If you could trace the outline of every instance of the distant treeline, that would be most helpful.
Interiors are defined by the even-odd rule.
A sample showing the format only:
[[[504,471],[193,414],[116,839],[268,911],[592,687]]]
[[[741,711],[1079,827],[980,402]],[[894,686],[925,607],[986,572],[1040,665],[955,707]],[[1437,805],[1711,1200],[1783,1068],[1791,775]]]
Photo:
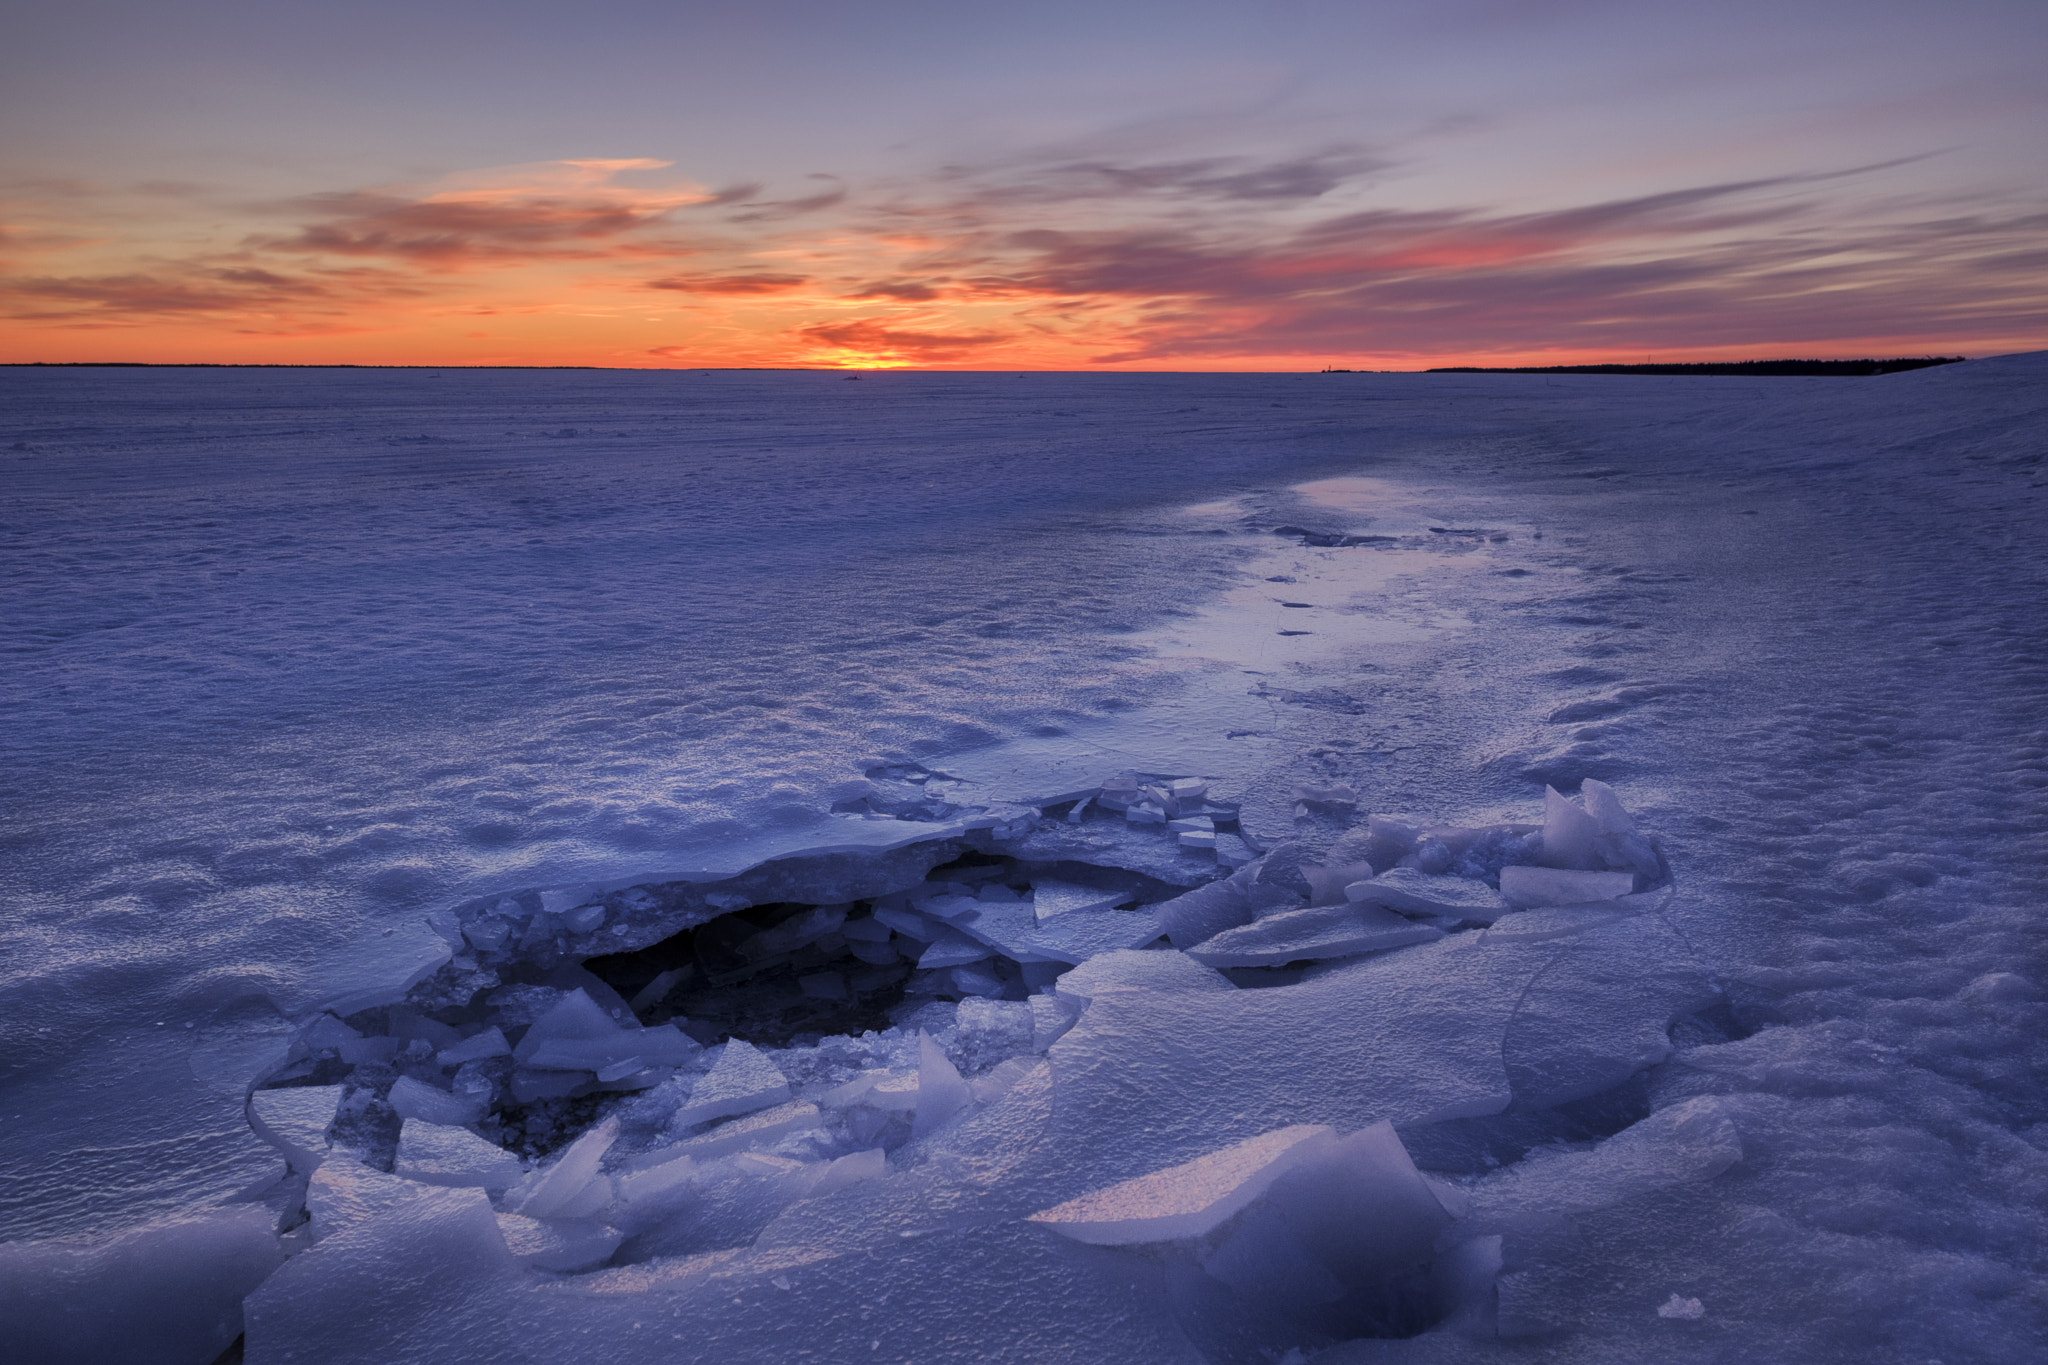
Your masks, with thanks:
[[[1424,373],[1595,374],[1785,376],[1865,376],[1892,373],[1961,362],[1964,356],[1878,359],[1814,360],[1797,359],[1723,362],[1656,364],[1617,364],[1495,368],[1463,366],[1432,368]]]

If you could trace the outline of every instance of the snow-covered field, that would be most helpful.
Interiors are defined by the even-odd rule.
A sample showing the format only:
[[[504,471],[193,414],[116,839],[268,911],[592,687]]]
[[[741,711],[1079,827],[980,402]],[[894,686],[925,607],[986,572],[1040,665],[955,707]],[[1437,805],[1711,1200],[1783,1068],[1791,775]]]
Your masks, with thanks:
[[[1676,1361],[2013,1362],[2048,1352],[2048,648],[2048,354],[1867,379],[149,370],[0,371],[7,777],[0,971],[0,1313],[12,1360],[211,1361],[245,1329],[249,1361]]]

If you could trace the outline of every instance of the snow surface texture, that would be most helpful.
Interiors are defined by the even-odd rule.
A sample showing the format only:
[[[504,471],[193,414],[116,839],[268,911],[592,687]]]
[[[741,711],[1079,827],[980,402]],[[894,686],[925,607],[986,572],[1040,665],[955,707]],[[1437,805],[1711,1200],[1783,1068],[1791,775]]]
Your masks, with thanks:
[[[2043,961],[2042,356],[1850,381],[1413,376],[963,376],[6,372],[9,770],[0,1310],[24,1359],[210,1361],[244,1326],[249,1360],[638,1358],[932,1360],[2031,1359],[2044,1342]],[[1041,1216],[1188,1168],[1223,1222],[1113,1246],[1061,1235]],[[1224,1189],[1228,1152],[1306,1126],[1300,1163]],[[740,978],[631,979],[680,931]],[[1208,782],[1191,814],[1104,779],[1120,767]],[[1055,936],[1076,915],[1158,922],[1151,944]],[[1589,779],[1610,782],[1663,855],[1649,875]],[[953,890],[886,903],[958,867],[988,867],[1015,899]],[[1086,905],[1088,868],[1144,879],[1132,900]],[[959,959],[907,960],[897,912]],[[1628,873],[1628,897],[1572,904],[1599,872]],[[1369,947],[1388,914],[1431,941]]]

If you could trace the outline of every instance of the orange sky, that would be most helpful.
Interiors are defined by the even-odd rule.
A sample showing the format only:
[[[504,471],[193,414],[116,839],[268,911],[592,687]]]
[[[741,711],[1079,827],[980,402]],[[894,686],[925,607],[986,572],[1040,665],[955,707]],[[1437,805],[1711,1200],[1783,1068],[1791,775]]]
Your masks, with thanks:
[[[803,26],[745,7],[680,10],[595,0],[611,28],[525,5],[488,30],[464,0],[417,9],[376,0],[339,12],[202,0],[171,13],[130,0],[85,0],[26,24],[0,78],[0,361],[1262,370],[2014,351],[2048,346],[2046,224],[2040,7],[1973,2],[1943,14],[1886,0],[1797,11],[1738,0],[1710,33],[1656,8],[1479,0],[1320,11],[1307,26],[1270,23],[1258,7],[1188,0],[1167,29],[1137,13],[1056,6],[1024,28],[908,0],[853,23],[842,8],[778,0]]]

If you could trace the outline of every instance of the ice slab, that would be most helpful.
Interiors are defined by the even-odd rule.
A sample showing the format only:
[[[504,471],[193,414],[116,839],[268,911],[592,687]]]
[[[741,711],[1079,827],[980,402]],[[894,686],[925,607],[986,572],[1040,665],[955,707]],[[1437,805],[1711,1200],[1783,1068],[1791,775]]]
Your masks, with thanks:
[[[328,1153],[327,1130],[332,1123],[344,1088],[338,1085],[253,1091],[249,1100],[249,1118],[256,1132],[283,1152],[292,1168],[302,1174],[310,1173]]]
[[[500,1028],[493,1026],[439,1051],[435,1059],[441,1066],[452,1069],[465,1063],[500,1056],[511,1055],[513,1051]]]
[[[669,1125],[674,1132],[705,1121],[747,1113],[781,1103],[791,1098],[787,1080],[772,1060],[744,1040],[733,1039],[725,1043],[713,1068],[696,1082],[687,1101],[678,1108]]]
[[[927,1033],[919,1033],[918,1097],[912,1131],[913,1139],[923,1139],[940,1130],[972,1101],[970,1089],[946,1054]]]
[[[515,1360],[527,1358],[530,1345],[508,1313],[525,1278],[510,1251],[483,1190],[442,1188],[393,1207],[323,1241],[285,1264],[246,1299],[245,1357],[252,1362],[314,1361]]]
[[[1676,1185],[1711,1179],[1743,1160],[1741,1134],[1727,1106],[1717,1097],[1699,1097],[1660,1110],[1587,1151],[1540,1151],[1470,1186],[1470,1226],[1477,1232],[1508,1230],[1562,1216],[1582,1214],[1643,1197]]]
[[[1373,868],[1368,861],[1329,865],[1303,864],[1301,872],[1311,888],[1310,906],[1329,906],[1344,903],[1346,886],[1373,876]]]
[[[1562,869],[1591,869],[1599,866],[1594,844],[1602,832],[1600,823],[1586,811],[1550,787],[1546,787],[1541,862],[1547,867]]]
[[[1635,878],[1632,873],[1570,870],[1545,867],[1511,866],[1500,870],[1501,898],[1510,906],[1519,909],[1541,906],[1561,906],[1605,901],[1629,894],[1633,890]]]
[[[706,1161],[735,1152],[770,1144],[790,1134],[818,1126],[822,1114],[816,1103],[796,1100],[728,1121],[704,1134],[661,1150],[669,1155],[666,1159],[686,1156],[698,1161]]]
[[[1345,886],[1345,895],[1352,903],[1381,906],[1403,913],[1490,924],[1510,909],[1499,893],[1480,880],[1446,875],[1433,875],[1409,868],[1392,868],[1374,877]]]
[[[434,1186],[377,1171],[347,1156],[333,1152],[310,1177],[306,1200],[314,1238],[322,1240],[431,1192]]]
[[[1350,1292],[1395,1268],[1431,1260],[1438,1237],[1456,1221],[1415,1167],[1390,1123],[1381,1122],[1347,1135],[1318,1136],[1296,1147],[1271,1188],[1253,1211],[1202,1261],[1205,1270],[1240,1292],[1270,1297],[1301,1309],[1327,1300],[1315,1292],[1319,1282]],[[1281,1252],[1296,1251],[1309,1272],[1292,1285],[1274,1272],[1292,1258]]]
[[[1211,1231],[1256,1198],[1286,1170],[1287,1156],[1312,1138],[1335,1136],[1333,1130],[1323,1125],[1293,1125],[1249,1139],[1208,1155],[1085,1195],[1032,1215],[1029,1220],[1077,1241],[1098,1245],[1126,1245],[1195,1238]]]
[[[1042,1053],[1068,1031],[1079,1016],[1079,1012],[1072,1003],[1060,1000],[1055,995],[1039,994],[1031,997],[1028,1003],[1031,1011],[1033,1028],[1032,1047]]]
[[[1124,949],[1097,955],[1059,978],[1054,988],[1058,996],[1069,1001],[1087,1002],[1104,993],[1135,991],[1167,993],[1232,993],[1237,989],[1220,974],[1176,950],[1136,950]]]
[[[522,1039],[523,1064],[534,1069],[597,1072],[618,1067],[621,1063],[637,1059],[641,1067],[684,1065],[702,1050],[702,1046],[669,1024],[643,1029],[615,1030],[608,1035],[593,1037],[553,1038],[529,1049]]]
[[[587,991],[575,988],[535,1019],[513,1052],[514,1058],[524,1065],[542,1048],[552,1043],[582,1040],[610,1040],[623,1031],[619,1021],[593,1000]]]
[[[1350,1130],[1384,1119],[1400,1123],[1498,1113],[1512,1098],[1501,1045],[1524,991],[1548,958],[1549,945],[1496,947],[1463,935],[1316,970],[1296,984],[1255,990],[1105,990],[1095,996],[1075,1026],[1047,1053],[1056,1072],[1058,1103],[1043,1150],[1062,1153],[1063,1166],[1045,1171],[1046,1193],[1061,1199],[1088,1187],[1067,1184],[1086,1175],[1097,1186],[1157,1168],[1138,1164],[1142,1156],[1176,1162],[1242,1140],[1276,1124],[1323,1123]],[[1147,1137],[1141,1154],[1116,1136],[1141,1120]]]
[[[500,1213],[495,1217],[509,1253],[521,1263],[543,1270],[561,1273],[584,1271],[601,1264],[613,1254],[624,1237],[620,1230],[594,1220],[539,1220],[519,1214]]]
[[[1234,876],[1198,887],[1156,907],[1164,933],[1175,947],[1184,950],[1252,920],[1254,911],[1241,875]]]
[[[1336,960],[1443,938],[1443,930],[1403,918],[1377,906],[1336,905],[1283,912],[1219,934],[1186,952],[1193,960],[1215,968],[1282,966],[1292,962]]]
[[[610,1180],[599,1171],[601,1161],[619,1135],[619,1120],[613,1116],[575,1140],[551,1166],[530,1173],[506,1196],[507,1209],[540,1219],[573,1219],[593,1216],[610,1203],[615,1194]]]
[[[1501,936],[1482,946],[1487,950],[1517,948],[1546,956],[1546,969],[1536,977],[1505,1032],[1501,1052],[1517,1102],[1542,1108],[1598,1093],[1671,1055],[1670,1026],[1674,1019],[1710,1006],[1719,994],[1684,939],[1658,916],[1639,915],[1611,918],[1567,936],[1521,943]],[[1502,922],[1511,925],[1528,916],[1577,913],[1562,909],[1523,912]]]
[[[458,1095],[432,1086],[408,1076],[400,1076],[389,1091],[389,1103],[402,1119],[426,1121],[433,1124],[459,1126],[477,1122],[484,1117],[488,1106],[487,1097],[475,1094]]]
[[[1131,898],[1127,891],[1102,890],[1056,879],[1040,878],[1032,881],[1033,894],[1032,904],[1036,920],[1043,924],[1058,915],[1077,910],[1105,910],[1114,908]]]
[[[982,961],[991,956],[992,950],[989,945],[955,930],[949,929],[941,932],[918,958],[918,967],[922,970],[943,969]]]
[[[402,1126],[393,1173],[398,1177],[431,1185],[481,1187],[496,1194],[507,1189],[524,1176],[524,1165],[516,1155],[462,1127],[444,1126],[409,1117]]]
[[[1042,927],[1027,941],[1031,951],[1043,960],[1080,964],[1107,952],[1141,947],[1158,939],[1163,931],[1159,915],[1151,906],[1132,910],[1077,910],[1060,916]]]

